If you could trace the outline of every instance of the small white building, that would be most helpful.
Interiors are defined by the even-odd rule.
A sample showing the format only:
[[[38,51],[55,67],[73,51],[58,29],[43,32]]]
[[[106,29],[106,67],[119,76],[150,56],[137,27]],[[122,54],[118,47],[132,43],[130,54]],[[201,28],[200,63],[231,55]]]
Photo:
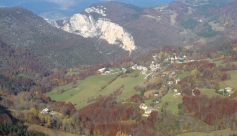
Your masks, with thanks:
[[[176,89],[174,89],[174,92],[178,92],[178,90]]]
[[[98,70],[100,73],[104,73],[104,72],[106,69],[107,68],[102,68]]]
[[[147,68],[143,66],[137,66],[137,64],[136,64],[130,68],[134,69],[132,70],[138,70],[147,71]]]
[[[177,85],[179,81],[180,83],[180,79],[176,79],[175,82]]]
[[[147,68],[142,66],[137,66],[137,70],[147,71]]]
[[[221,90],[217,90],[220,92],[224,92],[224,89],[219,89]]]
[[[110,71],[105,71],[105,74],[110,74],[112,72]]]
[[[138,107],[141,109],[146,110],[148,107],[143,103]]]
[[[145,114],[150,114],[151,112],[156,110],[157,109],[150,108],[145,110]]]
[[[172,96],[176,97],[182,95],[180,94],[182,93],[178,93]]]
[[[155,70],[160,69],[160,65],[158,64],[155,65],[153,62],[150,66],[151,71],[157,71]]]
[[[46,108],[42,110],[41,113],[42,114],[48,114],[49,113],[49,109],[47,108]]]
[[[137,64],[136,64],[130,68],[134,69],[132,70],[136,70],[137,68]]]
[[[228,91],[228,93],[232,91],[232,88],[231,87],[226,87],[225,89],[227,93]]]
[[[127,71],[127,69],[126,68],[122,68],[123,73],[126,73]]]

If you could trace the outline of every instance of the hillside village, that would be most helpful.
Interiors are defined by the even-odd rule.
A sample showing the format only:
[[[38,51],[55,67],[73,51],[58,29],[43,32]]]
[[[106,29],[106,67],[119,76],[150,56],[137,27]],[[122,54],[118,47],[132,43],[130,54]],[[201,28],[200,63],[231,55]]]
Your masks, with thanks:
[[[187,93],[187,89],[186,91],[185,88],[180,87],[180,83],[178,82],[181,82],[183,77],[179,78],[181,74],[186,72],[182,69],[177,69],[167,70],[167,67],[169,67],[169,65],[184,65],[190,63],[200,63],[204,60],[195,60],[189,59],[189,57],[185,55],[180,55],[175,53],[171,53],[170,57],[168,57],[161,59],[163,55],[157,54],[153,54],[150,63],[148,66],[135,64],[129,67],[122,67],[120,71],[124,73],[125,74],[129,71],[134,71],[138,70],[140,75],[145,75],[144,80],[145,86],[154,83],[155,80],[159,80],[163,81],[159,83],[160,87],[158,88],[150,89],[143,92],[144,94],[144,99],[145,101],[149,101],[149,103],[145,103],[145,102],[140,103],[139,108],[144,111],[143,117],[148,117],[151,112],[154,111],[159,111],[165,107],[163,102],[162,101],[163,97],[164,97],[170,92],[172,92],[172,99],[177,99]],[[229,97],[234,93],[232,88],[227,86],[223,89],[220,89],[215,91],[215,92],[223,95]],[[102,75],[108,75],[113,74],[113,70],[104,67],[104,68],[99,69],[98,72]],[[190,92],[192,96],[200,95],[200,88],[197,87],[199,86],[193,86],[195,87],[189,89],[189,94]],[[166,66],[166,69],[162,66],[165,62]],[[194,73],[196,71],[191,71],[191,73],[193,72]]]
[[[141,76],[142,75],[145,75],[144,80],[147,82],[152,79],[154,80],[157,79],[161,79],[165,82],[163,86],[159,90],[147,91],[144,95],[146,99],[151,99],[152,97],[152,104],[153,106],[152,107],[148,106],[144,103],[141,103],[139,107],[140,109],[144,110],[144,116],[147,117],[148,117],[151,112],[156,110],[160,110],[160,108],[159,106],[155,108],[154,107],[154,106],[162,101],[162,98],[168,90],[173,88],[174,91],[177,94],[173,94],[175,98],[182,94],[180,89],[179,91],[173,87],[173,84],[179,84],[177,83],[181,80],[178,78],[177,77],[179,72],[177,71],[179,70],[175,70],[171,72],[162,70],[161,64],[159,64],[156,57],[161,58],[160,55],[154,55],[153,58],[155,60],[151,61],[151,62],[149,66],[144,66],[136,64],[135,64],[128,68],[122,67],[124,68],[121,68],[120,72],[126,73],[128,70],[129,69],[134,71],[136,70],[140,71]],[[170,64],[175,63],[187,63],[192,61],[194,60],[188,60],[186,56],[184,54],[183,58],[179,57],[178,58],[174,52],[174,57],[169,57],[165,58],[165,62],[169,62]],[[111,70],[107,68],[103,67],[105,68],[98,69],[98,72],[102,75],[109,75],[114,73],[113,70]],[[166,92],[163,92],[163,90],[166,90]],[[149,95],[146,94],[150,93],[149,94]]]

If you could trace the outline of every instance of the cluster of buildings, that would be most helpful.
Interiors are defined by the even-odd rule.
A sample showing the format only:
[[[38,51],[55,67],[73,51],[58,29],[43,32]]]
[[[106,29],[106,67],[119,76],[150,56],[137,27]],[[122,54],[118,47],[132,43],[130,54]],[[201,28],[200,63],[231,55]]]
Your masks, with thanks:
[[[166,59],[171,61],[171,63],[177,62],[178,63],[182,63],[186,62],[187,58],[185,55],[182,57],[177,57],[175,54],[175,57],[169,57]]]
[[[226,88],[218,90],[219,92],[224,94],[225,93],[229,93],[229,97],[231,93],[233,93],[232,90],[232,88],[230,87],[226,87]]]
[[[141,66],[139,64],[139,66],[136,64],[130,68],[134,69],[132,70],[138,70],[147,71],[148,70],[147,67]]]
[[[161,69],[160,66],[160,64],[155,64],[155,62],[153,60],[150,66],[151,71],[155,71],[159,69]]]
[[[145,112],[143,116],[149,116],[149,115],[152,111],[156,111],[156,109],[152,108],[148,108],[148,106],[146,106],[143,102],[139,107],[139,108],[144,110]]]
[[[133,70],[141,70],[141,73],[144,73],[148,71],[148,68],[140,65],[135,64],[135,65],[131,67]],[[155,71],[159,69],[160,69],[160,64],[155,64],[155,63],[153,60],[150,66],[151,71]]]
[[[55,111],[50,111],[48,110],[50,109],[46,108],[44,109],[40,112],[40,113],[44,115],[49,115],[55,117],[59,117],[64,116],[60,113]]]
[[[176,81],[168,81],[168,83],[166,84],[170,85],[175,84],[179,84],[177,83],[181,80],[179,78],[177,79],[174,80]]]

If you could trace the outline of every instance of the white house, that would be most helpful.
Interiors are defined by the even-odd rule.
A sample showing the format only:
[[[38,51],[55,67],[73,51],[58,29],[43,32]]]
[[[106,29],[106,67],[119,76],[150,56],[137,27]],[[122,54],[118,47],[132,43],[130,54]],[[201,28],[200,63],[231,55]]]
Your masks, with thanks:
[[[221,90],[217,90],[220,92],[224,92],[224,89],[219,89]]]
[[[130,68],[134,69],[132,70],[138,70],[147,71],[147,68],[143,66],[137,66],[137,64],[136,64]]]
[[[138,70],[147,71],[147,68],[142,66],[137,66],[137,68]]]
[[[102,68],[98,70],[100,73],[103,73],[106,69],[107,68]]]
[[[41,113],[42,114],[48,114],[49,110],[50,109],[46,108],[42,110]]]
[[[146,110],[148,107],[143,103],[138,107],[141,109]]]
[[[178,84],[178,83],[180,80],[181,79],[176,79],[175,83]]]
[[[145,114],[150,114],[151,112],[156,110],[157,109],[150,108],[145,110]]]
[[[110,74],[112,72],[110,71],[105,71],[105,74]]]
[[[176,55],[175,58],[176,61],[178,59]]]
[[[178,90],[176,89],[174,89],[174,92],[178,92]]]
[[[156,64],[155,66],[153,62],[150,66],[150,69],[153,71],[157,71],[155,70],[160,69],[160,65]]]
[[[122,68],[123,73],[126,73],[127,71],[127,69],[126,68]]]
[[[228,93],[232,91],[232,88],[231,87],[226,87],[225,89],[227,93],[228,91]]]
[[[136,70],[137,68],[137,64],[136,64],[130,68],[134,69],[132,70]]]
[[[172,96],[176,97],[182,95],[180,94],[182,93],[178,93]]]

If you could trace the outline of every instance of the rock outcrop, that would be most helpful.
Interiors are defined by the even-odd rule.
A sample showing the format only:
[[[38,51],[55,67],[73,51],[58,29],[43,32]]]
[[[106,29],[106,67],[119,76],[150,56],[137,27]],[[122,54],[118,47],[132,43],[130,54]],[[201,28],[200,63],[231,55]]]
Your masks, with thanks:
[[[55,26],[55,27],[60,28],[70,33],[72,33],[80,35],[86,38],[91,37],[91,38],[95,37],[97,38],[106,40],[109,44],[113,44],[120,45],[123,49],[128,51],[131,52],[136,49],[135,43],[132,35],[128,32],[121,26],[110,21],[109,19],[105,18],[104,18],[106,15],[105,10],[107,9],[101,6],[96,8],[94,7],[89,8],[85,9],[85,14],[81,13],[76,14],[71,17],[71,18],[64,20],[60,23],[59,22],[61,21],[55,21],[51,24]],[[92,14],[89,13],[93,13],[97,15],[103,17],[99,18],[95,19]]]

